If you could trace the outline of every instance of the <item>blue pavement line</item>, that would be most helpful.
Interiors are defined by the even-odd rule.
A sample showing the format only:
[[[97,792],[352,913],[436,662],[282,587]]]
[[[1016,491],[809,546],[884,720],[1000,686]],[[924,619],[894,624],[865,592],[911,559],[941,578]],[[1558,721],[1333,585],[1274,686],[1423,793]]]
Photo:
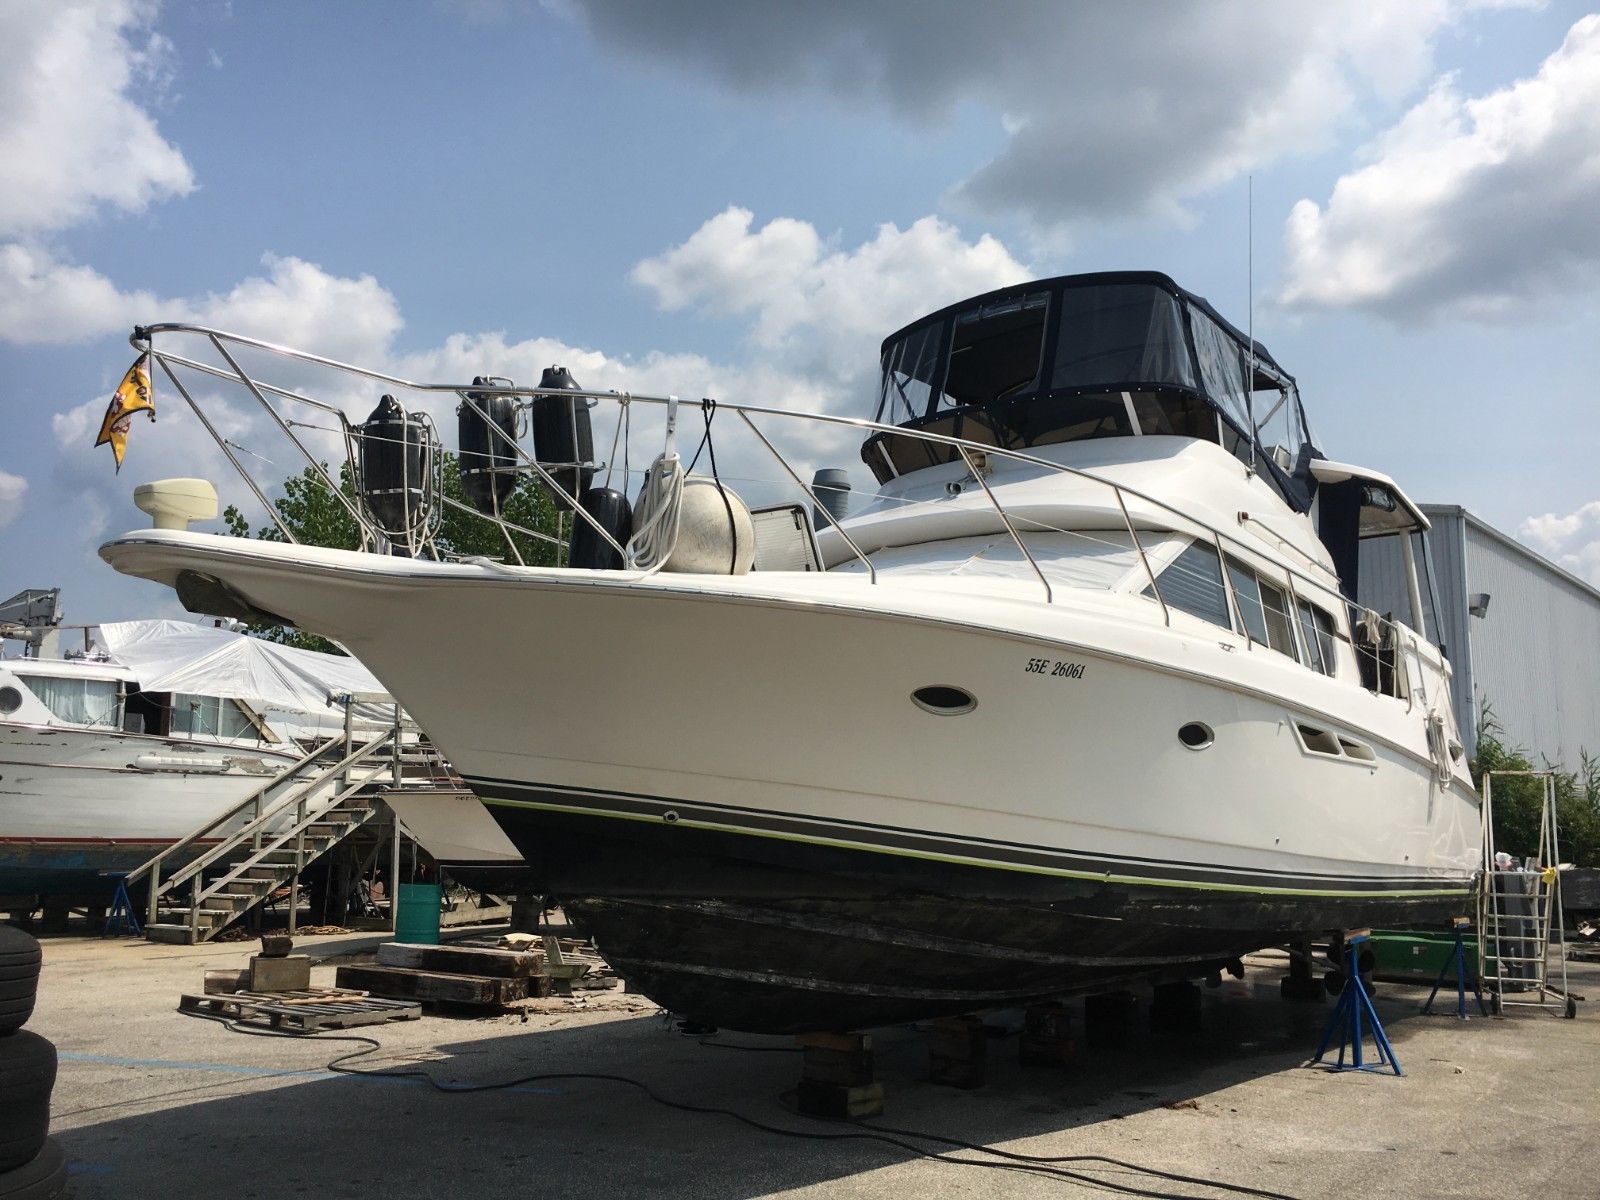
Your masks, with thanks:
[[[259,1077],[353,1079],[371,1082],[428,1085],[426,1080],[417,1076],[386,1075],[361,1071],[337,1072],[322,1068],[308,1069],[287,1069],[198,1061],[146,1059],[58,1052],[58,1061],[152,1069],[181,1070]],[[524,1085],[515,1085],[494,1090],[502,1092],[522,1093],[548,1096],[565,1095],[565,1090]],[[456,1090],[465,1095],[474,1085],[469,1083],[443,1085],[446,1091]]]

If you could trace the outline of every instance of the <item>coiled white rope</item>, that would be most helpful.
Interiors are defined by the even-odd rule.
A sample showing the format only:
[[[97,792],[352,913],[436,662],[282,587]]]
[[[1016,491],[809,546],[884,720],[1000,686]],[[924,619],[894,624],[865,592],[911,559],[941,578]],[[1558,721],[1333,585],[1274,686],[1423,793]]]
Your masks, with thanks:
[[[681,503],[685,472],[675,446],[677,403],[676,397],[668,397],[665,448],[646,471],[641,493],[634,512],[634,531],[627,544],[627,562],[631,569],[653,572],[662,568],[676,547],[680,529]]]

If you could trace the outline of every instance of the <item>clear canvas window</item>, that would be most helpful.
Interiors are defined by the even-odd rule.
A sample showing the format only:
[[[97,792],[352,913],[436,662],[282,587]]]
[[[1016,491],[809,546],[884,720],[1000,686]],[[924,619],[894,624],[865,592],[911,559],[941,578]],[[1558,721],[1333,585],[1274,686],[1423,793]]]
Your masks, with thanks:
[[[1036,390],[1042,358],[1049,293],[1040,292],[985,306],[955,316],[948,362],[940,407],[990,403]]]
[[[1068,287],[1062,291],[1051,385],[1053,389],[1159,383],[1190,387],[1196,386],[1177,299],[1166,290],[1143,284]]]

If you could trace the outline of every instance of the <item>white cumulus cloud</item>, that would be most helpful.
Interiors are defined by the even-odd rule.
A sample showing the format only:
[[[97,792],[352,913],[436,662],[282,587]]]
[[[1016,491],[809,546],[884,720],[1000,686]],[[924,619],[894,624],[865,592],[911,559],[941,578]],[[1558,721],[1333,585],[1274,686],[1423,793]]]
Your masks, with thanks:
[[[1585,504],[1567,515],[1549,513],[1528,518],[1519,529],[1519,536],[1543,555],[1600,588],[1600,499]]]
[[[929,215],[902,230],[891,224],[880,225],[871,238],[855,247],[842,247],[803,221],[779,217],[756,229],[752,212],[732,206],[707,221],[684,242],[635,265],[633,279],[654,293],[661,308],[746,317],[751,321],[749,339],[757,351],[798,372],[838,386],[874,373],[877,342],[899,326],[947,303],[1030,278],[1030,272],[992,235],[966,241],[955,226]]]
[[[0,528],[15,520],[20,514],[24,498],[28,488],[28,481],[23,477],[0,470]]]
[[[0,71],[0,237],[33,235],[76,225],[102,207],[141,212],[154,200],[189,193],[195,185],[193,172],[181,152],[161,135],[146,106],[170,81],[172,45],[150,29],[156,7],[141,0],[10,0],[0,11],[0,39],[6,46],[4,71]]]
[[[1479,97],[1465,97],[1447,76],[1376,143],[1369,162],[1338,180],[1325,206],[1303,199],[1293,209],[1286,230],[1287,265],[1283,302],[1303,308],[1360,308],[1409,321],[1447,314],[1499,320],[1531,310],[1540,299],[1574,287],[1589,288],[1600,263],[1600,34],[1600,14],[1578,20],[1535,75]]]
[[[403,323],[396,299],[371,276],[340,277],[295,256],[264,255],[264,274],[247,278],[225,292],[164,299],[146,291],[123,291],[93,268],[65,263],[43,249],[14,244],[0,246],[0,339],[22,344],[66,344],[131,330],[136,322],[183,321],[231,330],[308,349],[333,357],[371,357],[384,353]]]

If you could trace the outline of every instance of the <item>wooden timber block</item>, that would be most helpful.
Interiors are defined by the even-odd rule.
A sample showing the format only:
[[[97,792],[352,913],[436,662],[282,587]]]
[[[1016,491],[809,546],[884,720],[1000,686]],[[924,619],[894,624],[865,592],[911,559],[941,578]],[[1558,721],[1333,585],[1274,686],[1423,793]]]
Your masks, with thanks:
[[[249,987],[250,971],[245,969],[208,970],[204,974],[203,992],[208,995],[223,994],[230,994],[245,990]]]
[[[280,958],[289,956],[293,949],[293,938],[289,935],[281,933],[267,933],[261,935],[260,939],[262,946],[261,957],[272,958]]]
[[[860,1119],[880,1115],[883,1110],[883,1085],[877,1082],[854,1086],[836,1085],[803,1078],[798,1085],[796,1097],[798,1111],[807,1115],[832,1119]]]
[[[256,992],[273,992],[303,990],[309,988],[311,959],[304,954],[273,957],[258,955],[252,956],[249,963],[249,990]]]
[[[1043,1040],[1069,1040],[1071,1035],[1071,1011],[1062,1003],[1054,1001],[1028,1006],[1024,1013],[1024,1034]]]
[[[336,979],[337,986],[363,990],[380,997],[498,1007],[528,997],[530,980],[435,972],[386,966],[345,965],[337,968]]]
[[[1028,1006],[1024,1015],[1024,1030],[1019,1040],[1019,1063],[1025,1066],[1066,1067],[1074,1056],[1076,1047],[1071,1037],[1071,1012],[1060,1001]]]
[[[979,1018],[967,1016],[934,1020],[928,1026],[926,1032],[930,1064],[930,1080],[937,1084],[968,1089],[982,1086],[985,1080],[987,1034]]]
[[[431,971],[508,978],[523,978],[537,972],[540,956],[530,953],[490,948],[388,943],[378,946],[377,960],[380,965]]]
[[[802,1077],[809,1081],[847,1087],[867,1085],[874,1079],[874,1061],[872,1050],[836,1050],[820,1047],[806,1047],[803,1052],[802,1065]]]

